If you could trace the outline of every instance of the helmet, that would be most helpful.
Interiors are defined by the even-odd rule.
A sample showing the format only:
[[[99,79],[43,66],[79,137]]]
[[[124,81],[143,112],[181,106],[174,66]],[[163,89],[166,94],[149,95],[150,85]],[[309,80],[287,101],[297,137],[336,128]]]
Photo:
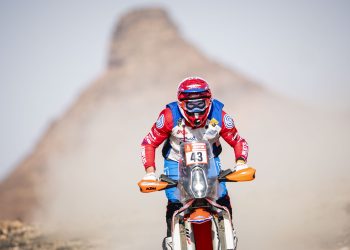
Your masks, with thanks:
[[[177,98],[178,96],[178,105],[182,114],[190,125],[195,128],[202,127],[205,123],[209,114],[210,109],[212,101],[211,96],[211,91],[208,84],[204,79],[197,77],[191,77],[185,79],[179,84],[178,89]]]

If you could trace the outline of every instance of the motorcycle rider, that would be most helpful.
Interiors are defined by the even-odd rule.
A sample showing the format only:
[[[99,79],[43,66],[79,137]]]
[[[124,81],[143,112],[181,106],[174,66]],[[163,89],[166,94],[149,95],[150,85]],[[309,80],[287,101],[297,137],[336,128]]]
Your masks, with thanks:
[[[155,151],[158,146],[165,141],[162,151],[164,159],[164,171],[166,175],[173,179],[178,180],[178,161],[180,157],[180,143],[184,141],[208,140],[212,147],[216,166],[219,171],[221,170],[219,155],[222,150],[219,139],[221,137],[231,146],[233,147],[236,161],[235,170],[247,168],[246,162],[248,155],[248,143],[238,133],[233,120],[223,109],[223,105],[220,101],[213,99],[209,85],[204,79],[197,77],[190,77],[185,79],[179,84],[177,94],[177,102],[170,103],[162,110],[150,131],[143,140],[141,147],[141,157],[146,173],[142,180],[156,180]],[[176,197],[175,193],[176,187],[165,190],[168,201],[166,214],[167,230],[167,237],[164,239],[163,246],[171,243],[171,227],[172,217],[175,211],[179,209],[182,205]],[[224,182],[220,183],[218,204],[226,207],[232,216],[232,209],[228,193]]]

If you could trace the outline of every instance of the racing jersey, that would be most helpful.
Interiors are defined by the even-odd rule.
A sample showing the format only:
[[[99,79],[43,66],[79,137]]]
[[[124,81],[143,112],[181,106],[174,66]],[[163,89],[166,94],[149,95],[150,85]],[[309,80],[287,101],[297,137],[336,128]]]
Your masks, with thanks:
[[[162,152],[164,157],[167,159],[177,161],[180,159],[180,142],[185,141],[208,140],[212,147],[214,155],[217,156],[221,153],[221,147],[219,139],[221,137],[232,147],[233,147],[236,160],[242,160],[246,161],[248,156],[248,145],[245,139],[240,136],[232,118],[223,110],[222,111],[223,104],[214,99],[205,126],[198,128],[193,128],[189,126],[185,119],[181,114],[178,106],[176,102],[170,103],[160,113],[157,120],[153,125],[150,131],[143,140],[141,146],[141,156],[144,167],[147,168],[152,166],[155,167],[155,151],[157,147],[165,141]]]

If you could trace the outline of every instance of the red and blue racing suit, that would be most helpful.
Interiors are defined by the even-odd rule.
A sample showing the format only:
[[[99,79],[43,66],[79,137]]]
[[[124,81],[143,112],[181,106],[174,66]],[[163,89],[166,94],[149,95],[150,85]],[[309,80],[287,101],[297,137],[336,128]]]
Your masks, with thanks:
[[[164,171],[170,178],[178,180],[178,161],[180,157],[179,153],[180,149],[180,142],[185,141],[192,141],[206,139],[211,143],[218,173],[221,169],[219,157],[218,157],[222,150],[219,140],[221,136],[234,150],[235,159],[246,161],[248,156],[248,143],[239,135],[233,120],[223,109],[224,104],[214,99],[212,102],[206,124],[200,128],[192,128],[187,122],[181,113],[176,102],[169,103],[161,112],[157,120],[152,127],[151,130],[143,140],[141,147],[141,155],[143,164],[145,168],[151,167],[155,167],[155,151],[157,147],[165,141],[162,152],[164,159]],[[171,236],[171,219],[174,212],[179,209],[182,205],[179,201],[176,194],[176,188],[166,189],[166,195],[168,199],[166,218],[168,226],[167,235]],[[219,199],[216,201],[221,205],[226,206],[232,215],[232,210],[229,198],[225,184],[221,182],[219,190]]]
[[[230,145],[233,147],[236,160],[247,160],[248,152],[248,143],[239,134],[233,120],[226,112],[222,110],[224,104],[214,99],[208,116],[206,125],[201,128],[193,128],[188,125],[185,119],[182,115],[176,102],[170,103],[161,112],[158,119],[142,142],[142,159],[144,167],[147,168],[151,166],[155,167],[155,151],[158,146],[166,140],[162,151],[164,158],[164,170],[165,174],[174,179],[178,179],[178,166],[180,142],[185,140],[188,141],[199,140],[205,138],[211,143],[217,167],[220,171],[220,161],[218,156],[221,152],[221,147],[219,139],[221,137]],[[166,190],[167,199],[174,202],[177,201],[175,194],[175,188]],[[223,183],[219,197],[226,195],[227,191]]]

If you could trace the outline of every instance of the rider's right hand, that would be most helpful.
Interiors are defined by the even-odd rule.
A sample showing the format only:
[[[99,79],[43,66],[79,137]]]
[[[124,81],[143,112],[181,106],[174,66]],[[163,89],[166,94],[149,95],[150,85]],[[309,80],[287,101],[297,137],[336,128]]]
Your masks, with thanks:
[[[150,172],[146,174],[142,179],[142,180],[151,181],[155,181],[157,180],[157,176],[156,176],[155,172]]]

